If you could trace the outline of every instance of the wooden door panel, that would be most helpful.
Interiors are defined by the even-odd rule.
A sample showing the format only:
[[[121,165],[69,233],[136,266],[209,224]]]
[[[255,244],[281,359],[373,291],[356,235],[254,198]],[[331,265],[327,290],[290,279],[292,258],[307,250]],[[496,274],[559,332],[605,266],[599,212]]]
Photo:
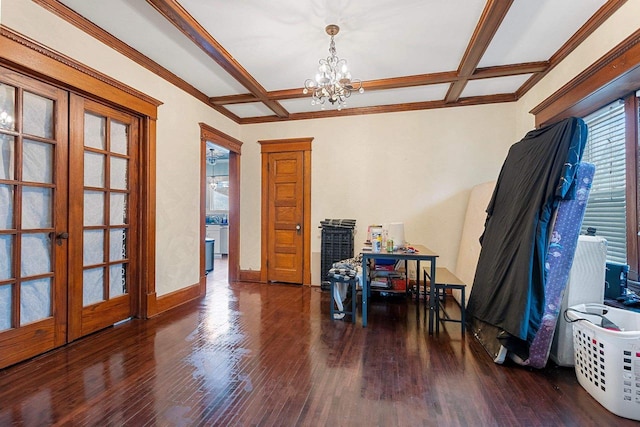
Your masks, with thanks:
[[[269,158],[270,171],[269,178],[269,244],[268,281],[274,281],[303,284],[303,244],[304,234],[302,228],[303,222],[304,158],[302,152],[285,152],[283,153],[270,153]]]
[[[276,176],[275,175],[276,182],[286,182],[297,177],[299,163],[297,159],[278,158],[274,158],[273,164],[275,169],[277,169]]]
[[[280,229],[275,232],[275,239],[274,244],[279,247],[279,251],[284,251],[290,248],[291,253],[295,253],[295,248],[296,238],[297,238],[295,229],[292,230]]]
[[[279,206],[275,208],[275,217],[273,221],[277,223],[276,225],[277,229],[285,229],[292,224],[295,224],[297,220],[297,207],[293,206],[292,207],[286,206]]]
[[[99,330],[104,329],[105,325],[110,326],[130,316],[130,301],[128,297],[119,297],[117,298],[108,300],[99,304],[88,306],[82,310],[81,325],[82,325],[81,334],[83,336],[87,335]]]
[[[279,269],[291,273],[289,274],[294,274],[297,268],[296,257],[296,253],[290,254],[279,252],[276,256],[275,262],[277,263]]]
[[[54,318],[50,318],[33,324],[14,329],[1,333],[0,346],[0,367],[5,367],[48,351],[63,344],[58,344],[56,338],[56,326]]]
[[[295,183],[276,183],[276,192],[275,196],[279,203],[283,203],[289,201],[295,203],[296,201],[296,192],[297,188]]]

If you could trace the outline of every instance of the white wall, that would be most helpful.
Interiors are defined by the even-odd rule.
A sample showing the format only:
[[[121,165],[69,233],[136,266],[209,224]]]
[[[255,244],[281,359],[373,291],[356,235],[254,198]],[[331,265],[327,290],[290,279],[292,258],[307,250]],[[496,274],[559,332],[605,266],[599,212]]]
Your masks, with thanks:
[[[161,295],[198,283],[199,279],[200,221],[200,135],[199,122],[204,122],[232,136],[237,137],[239,126],[191,96],[32,2],[24,0],[3,0],[1,4],[2,12],[2,24],[16,31],[163,102],[158,109],[157,132],[157,191],[156,292]]]
[[[476,184],[496,179],[509,147],[515,142],[515,103],[443,109],[267,124],[247,125],[240,128],[243,144],[241,178],[241,269],[260,269],[260,193],[261,177],[259,140],[301,137],[314,137],[312,144],[311,222],[312,228],[312,280],[315,285],[320,282],[319,264],[321,244],[320,221],[326,218],[353,218],[357,220],[356,249],[365,241],[368,224],[404,221],[406,241],[427,246],[441,254],[441,265],[454,267],[469,191]]]

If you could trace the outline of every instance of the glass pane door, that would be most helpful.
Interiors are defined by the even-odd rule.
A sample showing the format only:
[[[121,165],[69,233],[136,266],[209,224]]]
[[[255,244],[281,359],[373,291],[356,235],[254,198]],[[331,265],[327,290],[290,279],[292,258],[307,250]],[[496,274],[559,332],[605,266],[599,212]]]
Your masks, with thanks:
[[[78,322],[72,322],[70,335],[75,338],[105,327],[131,316],[134,301],[130,298],[132,275],[131,270],[132,234],[135,230],[131,223],[132,213],[130,209],[135,193],[132,189],[132,162],[134,158],[131,147],[137,132],[137,118],[80,97],[72,96],[72,114],[83,123],[82,132],[73,130],[71,156],[84,166],[71,171],[71,196],[72,214],[71,221],[74,232],[82,236],[76,247],[79,258],[72,260],[74,277],[81,277],[72,291],[72,316],[77,317]]]
[[[0,343],[20,350],[4,352],[0,356],[0,368],[60,345],[65,341],[64,327],[66,315],[66,245],[64,239],[56,239],[59,234],[66,231],[66,194],[67,112],[67,96],[65,92],[19,75],[0,67]]]

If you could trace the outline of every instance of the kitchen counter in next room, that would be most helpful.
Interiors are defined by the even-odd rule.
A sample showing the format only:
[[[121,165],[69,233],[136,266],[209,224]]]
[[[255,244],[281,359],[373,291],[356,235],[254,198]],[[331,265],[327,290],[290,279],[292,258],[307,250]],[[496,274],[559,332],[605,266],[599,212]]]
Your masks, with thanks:
[[[215,239],[214,252],[214,256],[217,258],[224,254],[228,254],[228,224],[206,224],[206,238]]]

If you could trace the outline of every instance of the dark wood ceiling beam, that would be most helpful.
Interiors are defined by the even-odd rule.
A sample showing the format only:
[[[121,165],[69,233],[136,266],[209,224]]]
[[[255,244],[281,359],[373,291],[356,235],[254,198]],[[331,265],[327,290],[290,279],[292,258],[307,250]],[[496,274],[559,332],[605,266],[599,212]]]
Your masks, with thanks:
[[[368,91],[390,89],[418,86],[442,83],[449,83],[457,78],[457,72],[442,72],[440,73],[426,74],[385,79],[372,80],[363,82],[363,87]],[[242,103],[258,102],[260,100],[250,94],[235,95],[215,97],[210,98],[210,102],[214,105],[226,105]],[[272,91],[267,93],[268,98],[272,100],[294,99],[310,97],[310,94],[304,94],[302,88],[286,89],[287,90]]]
[[[209,98],[209,103],[213,105],[227,105],[248,103],[257,102],[261,102],[261,100],[252,94],[247,93],[243,94],[232,95],[213,97]]]
[[[251,93],[275,113],[280,117],[286,118],[289,114],[278,102],[269,99],[265,89],[231,56],[198,22],[175,0],[147,0],[148,3],[206,53],[228,73]]]
[[[472,75],[468,77],[469,80],[500,77],[519,75],[544,72],[549,66],[549,61],[540,61],[538,62],[534,62],[508,65],[487,67],[483,68],[477,68]]]
[[[393,89],[456,82],[458,79],[458,73],[454,71],[408,76],[393,78],[373,80],[363,82],[363,86],[366,91],[371,91]],[[544,71],[548,66],[548,62],[544,61],[491,67],[477,69],[472,75],[468,77],[468,80],[534,73]],[[251,94],[240,94],[236,95],[212,97],[208,101],[213,105],[228,105],[257,102],[262,101]],[[297,88],[277,91],[272,91],[267,93],[268,98],[272,100],[294,99],[305,98],[310,95],[304,94],[302,88]]]
[[[457,74],[454,70],[448,72],[444,72],[407,76],[386,79],[370,80],[362,83],[365,90],[377,90],[392,89],[428,85],[445,83],[449,83],[457,78]]]
[[[467,80],[474,72],[483,55],[503,20],[513,3],[513,0],[488,0],[484,10],[464,55],[458,70],[458,80],[451,85],[445,99],[446,102],[456,102],[467,84]]]
[[[267,123],[289,120],[300,120],[361,115],[412,111],[444,108],[495,103],[513,102],[517,100],[515,94],[500,94],[495,95],[461,98],[456,102],[448,103],[443,100],[429,101],[410,103],[388,105],[371,107],[348,108],[341,110],[328,110],[290,114],[287,119],[280,118],[276,116],[270,116],[243,118],[240,119],[240,125],[248,124]]]

